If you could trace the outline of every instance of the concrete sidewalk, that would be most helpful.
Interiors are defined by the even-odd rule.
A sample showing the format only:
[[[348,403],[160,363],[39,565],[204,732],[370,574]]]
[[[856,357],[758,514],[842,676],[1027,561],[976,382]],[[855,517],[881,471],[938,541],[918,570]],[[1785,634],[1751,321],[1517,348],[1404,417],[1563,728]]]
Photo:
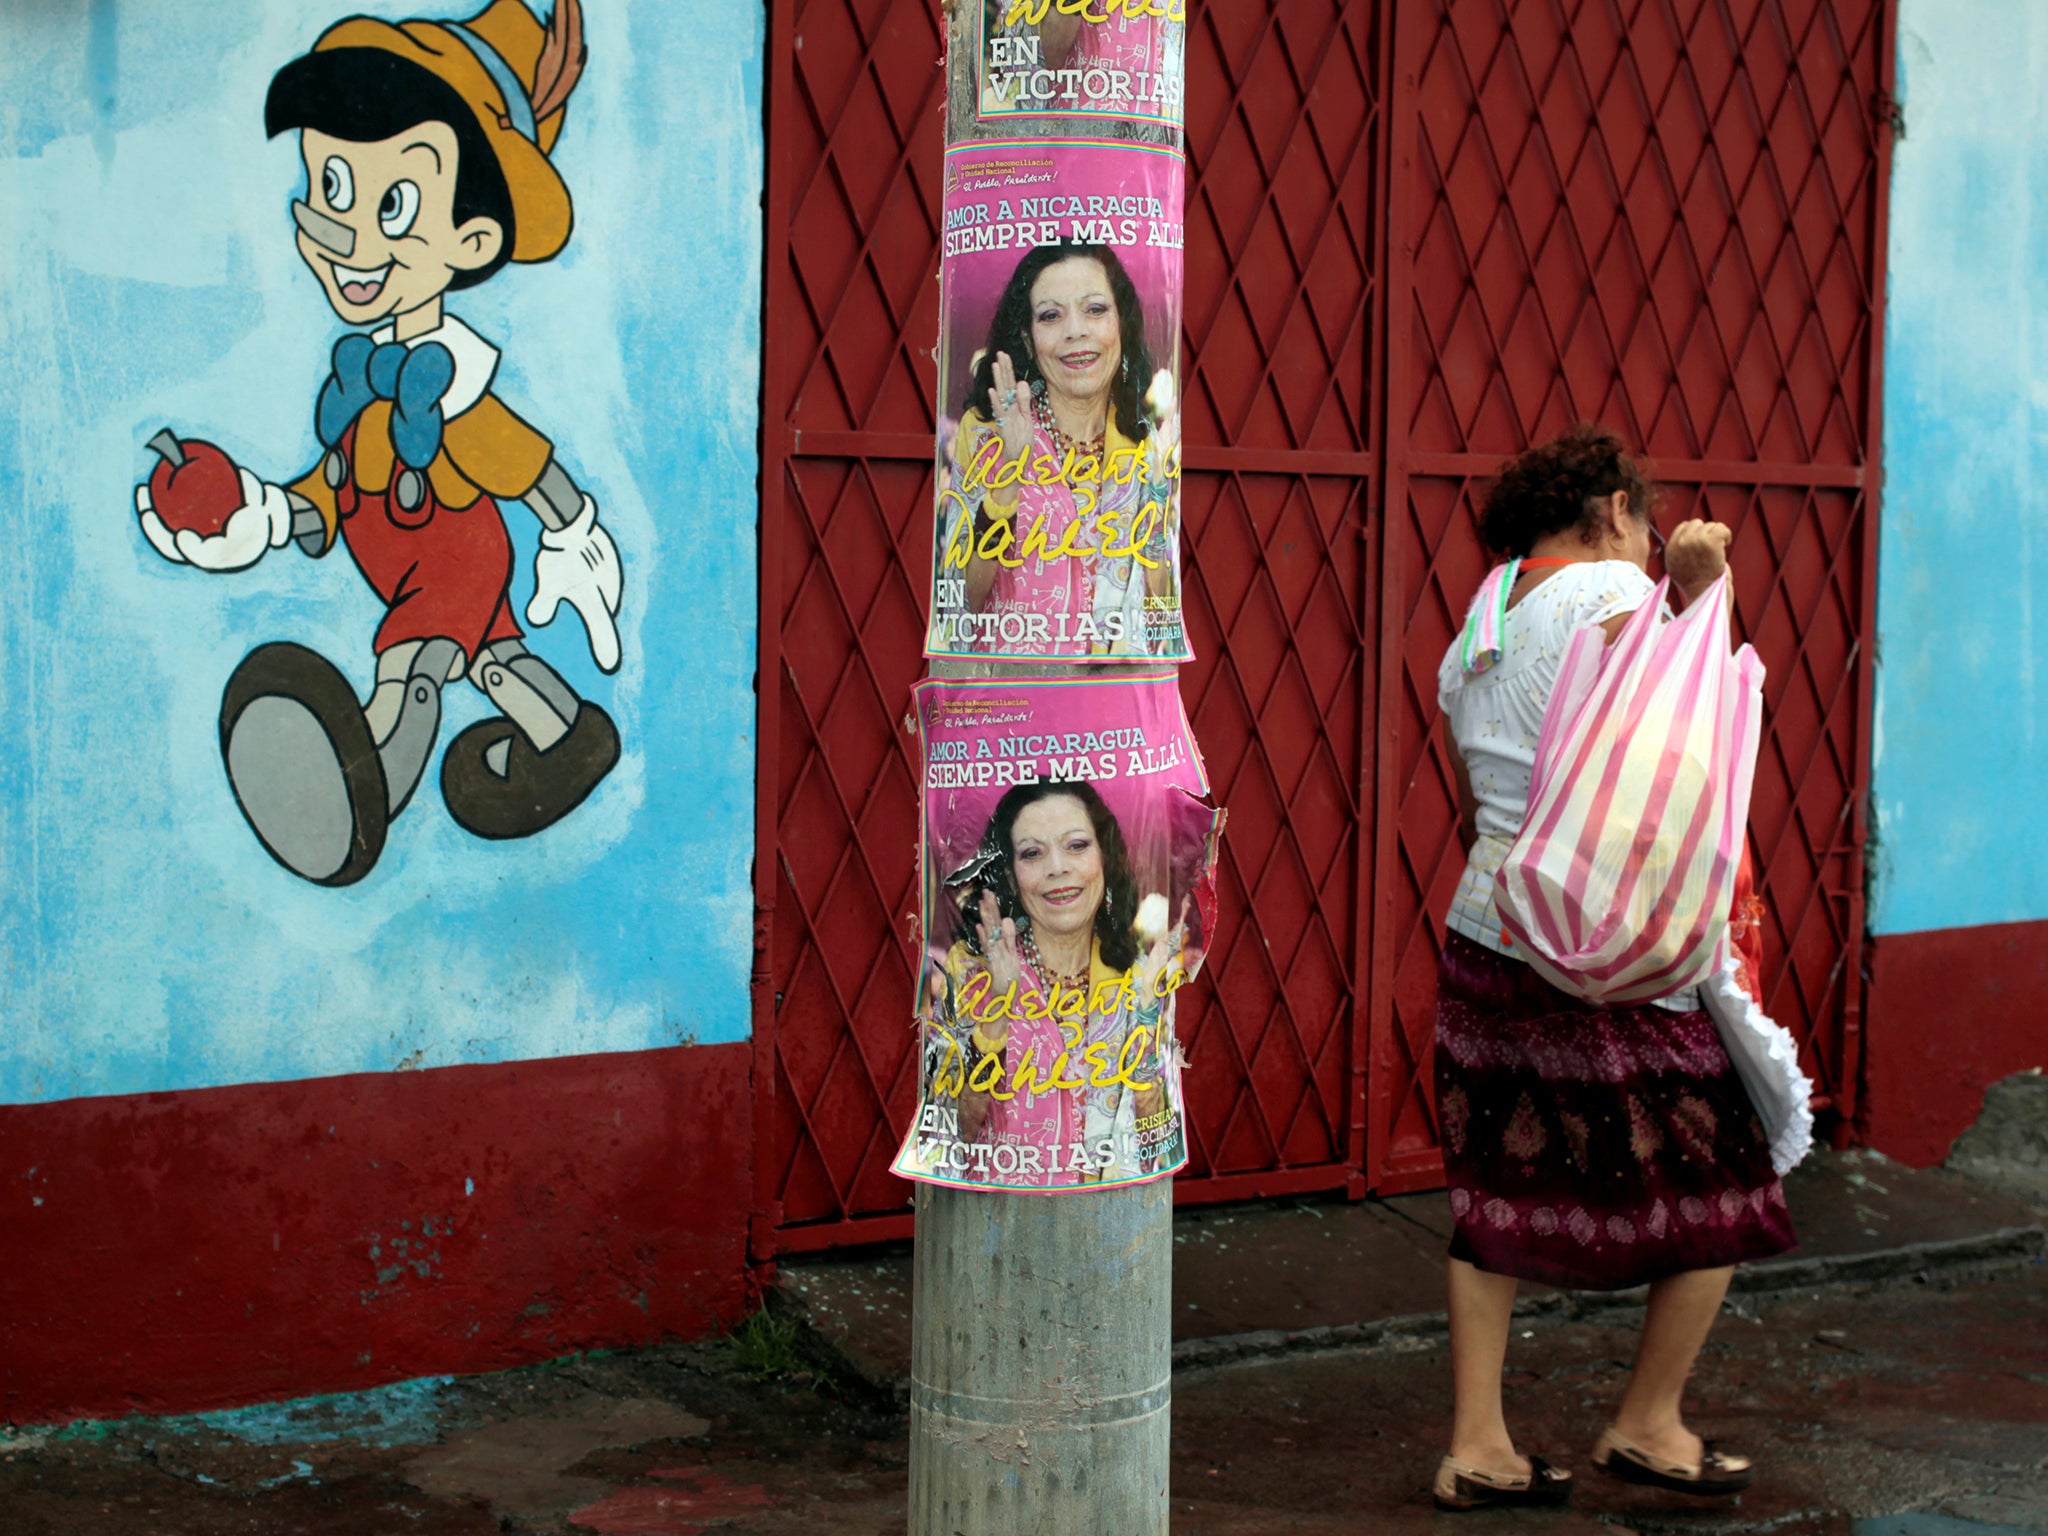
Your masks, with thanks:
[[[1174,1349],[1176,1370],[1441,1332],[1449,1208],[1441,1192],[1354,1203],[1308,1200],[1183,1210],[1175,1221]],[[1815,1152],[1787,1181],[1787,1196],[1802,1243],[1790,1256],[1738,1271],[1737,1295],[1969,1268],[2043,1253],[2042,1217],[2020,1201],[1950,1172],[1913,1170],[1873,1154]],[[910,1363],[911,1250],[904,1244],[856,1255],[786,1261],[779,1270],[782,1293],[863,1378],[885,1393],[906,1394]],[[1638,1303],[1639,1295],[1569,1295],[1530,1285],[1519,1306],[1524,1315],[1587,1317]]]
[[[786,1265],[781,1301],[732,1339],[579,1357],[485,1377],[415,1381],[372,1392],[203,1415],[0,1432],[0,1536],[848,1536],[904,1536],[906,1498],[908,1250]],[[1532,1294],[1509,1359],[1511,1419],[1531,1448],[1582,1470],[1574,1509],[1536,1517],[1542,1535],[1978,1536],[2048,1531],[2048,1271],[2041,1211],[1954,1175],[1914,1172],[1866,1155],[1823,1155],[1791,1183],[1806,1248],[1786,1261],[1750,1269],[1701,1360],[1688,1415],[1760,1457],[1760,1486],[1733,1503],[1698,1506],[1602,1484],[1583,1462],[1624,1376],[1636,1315],[1626,1299]],[[1449,1421],[1439,1294],[1446,1210],[1441,1195],[1359,1205],[1296,1203],[1189,1211],[1177,1223],[1173,1497],[1175,1536],[1424,1536],[1444,1530],[1427,1488]],[[1486,1514],[1456,1520],[1460,1536],[1504,1536],[1527,1523]]]

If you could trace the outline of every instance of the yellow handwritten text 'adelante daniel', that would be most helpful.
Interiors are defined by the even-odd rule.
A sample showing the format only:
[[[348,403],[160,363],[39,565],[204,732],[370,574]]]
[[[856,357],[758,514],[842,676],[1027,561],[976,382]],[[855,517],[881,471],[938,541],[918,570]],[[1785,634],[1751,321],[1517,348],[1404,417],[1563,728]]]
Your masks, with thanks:
[[[1021,999],[1019,982],[1012,982],[1004,991],[991,997],[995,985],[989,971],[978,971],[967,979],[958,995],[958,1010],[974,1024],[989,1025],[1016,1019],[1077,1021],[1091,1014],[1106,1016],[1146,1001],[1140,993],[1147,989],[1155,1000],[1169,996],[1190,978],[1177,964],[1169,967],[1146,989],[1140,989],[1131,972],[1098,982],[1091,990],[1085,986],[1024,989]]]
[[[1030,483],[1045,486],[1093,487],[1099,484],[1126,485],[1145,472],[1150,449],[1143,445],[1126,445],[1110,451],[1105,458],[1069,447],[1062,459],[1045,454],[1032,459],[1025,451],[1010,460],[1002,458],[1002,438],[990,433],[973,452],[964,470],[964,488],[970,491],[985,488],[1004,489],[1024,483],[1028,472]],[[1175,444],[1164,468],[1168,481],[1180,477],[1180,448]]]
[[[945,570],[966,569],[974,555],[1012,569],[1019,569],[1031,558],[1043,561],[1094,556],[1110,559],[1131,556],[1139,566],[1150,571],[1161,563],[1142,552],[1165,515],[1157,502],[1147,504],[1130,520],[1127,534],[1122,514],[1104,513],[1070,522],[1056,547],[1048,537],[1049,514],[1038,517],[1020,545],[1008,518],[991,524],[976,542],[971,521],[962,516],[944,554]],[[950,490],[941,497],[941,516],[965,499]],[[1101,540],[1099,545],[1079,542],[1092,527]]]
[[[1128,556],[1148,571],[1160,563],[1142,552],[1168,513],[1159,498],[1147,499],[1132,516],[1111,512],[1096,514],[1099,484],[1130,484],[1142,471],[1146,449],[1125,447],[1109,453],[1107,462],[1069,450],[1062,461],[1049,455],[1003,460],[1001,439],[992,435],[977,448],[964,469],[962,489],[946,491],[940,498],[942,519],[951,508],[968,506],[967,493],[1014,488],[1024,483],[1071,488],[1076,514],[1054,547],[1047,534],[1050,515],[1040,514],[1019,545],[1012,518],[1005,516],[991,523],[976,542],[972,519],[960,516],[943,558],[945,570],[966,569],[974,556],[1016,570],[1032,559],[1047,561],[1095,556],[1113,560]],[[1179,478],[1177,445],[1168,479]],[[1092,529],[1101,542],[1093,544],[1081,542]]]
[[[1186,22],[1186,0],[1011,0],[1005,19],[1007,25],[1022,20],[1038,26],[1051,13],[1077,17],[1085,22],[1104,23],[1120,16],[1131,19],[1157,17],[1168,21]]]
[[[1006,1073],[1001,1055],[983,1054],[969,1073],[966,1054],[956,1040],[949,1040],[946,1056],[932,1079],[932,1095],[941,1098],[957,1098],[964,1090],[983,1094],[1005,1103],[1021,1092],[1037,1094],[1088,1087],[1107,1088],[1120,1084],[1141,1092],[1155,1086],[1154,1080],[1140,1080],[1131,1075],[1143,1065],[1152,1049],[1152,1031],[1140,1025],[1126,1038],[1116,1063],[1110,1063],[1108,1042],[1094,1042],[1083,1047],[1079,1057],[1088,1070],[1086,1077],[1067,1075],[1073,1051],[1061,1050],[1048,1072],[1040,1076],[1035,1069],[1036,1046],[1026,1049],[1015,1071]]]

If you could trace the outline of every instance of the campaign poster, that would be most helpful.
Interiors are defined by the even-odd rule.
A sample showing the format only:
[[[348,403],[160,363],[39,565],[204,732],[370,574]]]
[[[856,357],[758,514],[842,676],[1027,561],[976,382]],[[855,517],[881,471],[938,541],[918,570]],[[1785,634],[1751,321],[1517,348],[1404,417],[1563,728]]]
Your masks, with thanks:
[[[1186,0],[982,0],[982,31],[977,73],[978,115],[984,122],[1045,117],[1113,118],[1179,128],[1183,124]]]
[[[1177,354],[1183,270],[1184,159],[1176,149],[1130,143],[1017,141],[958,145],[946,157],[933,592],[926,656],[1088,662],[1192,659],[1182,613],[1180,408]]]
[[[921,1033],[919,1102],[893,1169],[906,1178],[963,1187],[1047,1193],[1133,1184],[1171,1175],[1188,1161],[1175,1016],[1178,993],[1198,972],[1216,925],[1216,849],[1222,827],[1171,671],[1059,681],[932,680],[918,686],[915,707],[923,748],[922,959],[914,1025]]]

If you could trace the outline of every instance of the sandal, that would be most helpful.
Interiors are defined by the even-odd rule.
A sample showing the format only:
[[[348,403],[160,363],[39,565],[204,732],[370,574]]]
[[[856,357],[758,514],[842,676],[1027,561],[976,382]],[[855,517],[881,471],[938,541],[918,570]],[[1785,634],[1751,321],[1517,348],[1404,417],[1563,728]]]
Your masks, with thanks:
[[[1643,1449],[1610,1427],[1603,1433],[1593,1452],[1593,1464],[1624,1482],[1702,1496],[1734,1494],[1748,1488],[1754,1479],[1753,1463],[1749,1457],[1718,1451],[1711,1442],[1703,1442],[1702,1460],[1695,1466],[1672,1461]]]
[[[1492,1507],[1560,1506],[1569,1500],[1572,1487],[1572,1473],[1550,1466],[1541,1456],[1530,1456],[1531,1472],[1527,1475],[1492,1472],[1446,1455],[1440,1464],[1434,1487],[1434,1499],[1438,1509],[1458,1511]]]

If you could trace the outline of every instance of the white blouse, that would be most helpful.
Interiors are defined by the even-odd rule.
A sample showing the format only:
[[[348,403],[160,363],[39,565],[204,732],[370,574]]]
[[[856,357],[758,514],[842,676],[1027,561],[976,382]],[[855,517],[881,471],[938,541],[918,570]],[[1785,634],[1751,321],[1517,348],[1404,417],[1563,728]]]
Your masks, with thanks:
[[[1439,666],[1438,701],[1466,767],[1477,808],[1475,841],[1446,919],[1450,929],[1498,953],[1514,956],[1514,944],[1500,924],[1493,897],[1496,873],[1522,828],[1543,719],[1570,638],[1578,630],[1636,610],[1655,588],[1645,572],[1627,561],[1581,562],[1555,570],[1508,609],[1502,633],[1502,660],[1476,676],[1463,671],[1461,641],[1455,638]],[[1698,1006],[1695,991],[1659,1000],[1666,1008],[1689,1009]]]

